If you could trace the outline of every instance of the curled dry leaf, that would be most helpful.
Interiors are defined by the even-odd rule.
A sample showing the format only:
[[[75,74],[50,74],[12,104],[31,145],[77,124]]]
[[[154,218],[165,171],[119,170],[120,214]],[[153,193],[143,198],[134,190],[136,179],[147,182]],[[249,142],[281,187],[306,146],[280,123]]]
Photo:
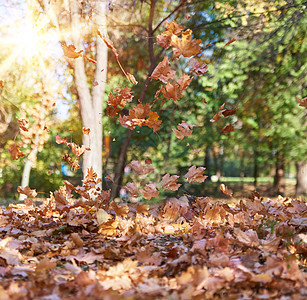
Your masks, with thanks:
[[[87,135],[89,135],[90,131],[90,128],[87,128],[83,127],[82,132]]]
[[[99,31],[98,34],[103,40],[107,46],[107,47],[111,49],[112,53],[118,58],[119,56],[118,52],[113,43],[108,36],[109,35],[104,36],[106,35],[101,35]]]
[[[236,41],[236,39],[235,38],[231,38],[224,46],[224,47]]]
[[[0,80],[0,88],[3,88],[4,86],[4,81],[2,80]]]
[[[175,75],[176,72],[175,71],[170,69],[170,63],[168,59],[168,57],[164,57],[163,61],[159,63],[155,69],[150,77],[153,79],[158,79],[164,83],[166,83],[173,79]]]
[[[299,106],[303,107],[307,107],[307,97],[305,97],[302,99],[299,98],[301,97],[296,97],[297,100],[299,104]]]
[[[82,56],[88,60],[88,61],[93,63],[96,64],[97,64],[97,61],[85,55]]]
[[[223,117],[225,117],[235,114],[238,108],[234,108],[236,109],[227,109],[223,110],[222,114],[225,116]]]
[[[178,128],[176,129],[172,129],[175,134],[176,137],[180,139],[184,139],[183,138],[191,135],[193,127],[195,127],[195,125],[193,125],[184,121],[176,127]]]
[[[184,178],[188,179],[189,183],[200,182],[198,183],[204,182],[207,177],[206,175],[203,175],[203,173],[206,168],[202,167],[197,167],[194,165],[191,167],[190,167],[187,173],[184,177]]]
[[[224,134],[226,135],[230,133],[230,132],[234,132],[234,127],[230,124],[229,124],[223,128],[220,128],[220,129],[223,133]]]
[[[21,151],[20,150],[20,146],[18,146],[18,145],[14,143],[9,146],[8,151],[10,153],[12,161],[13,160],[17,160],[21,157],[23,157],[26,155]]]
[[[35,189],[31,190],[29,187],[29,186],[24,187],[20,186],[17,189],[17,191],[21,194],[23,194],[31,198],[33,198],[37,196],[37,193]]]
[[[128,73],[127,72],[126,76],[129,81],[130,82],[135,85],[139,84],[138,83],[138,82],[132,74]]]
[[[210,121],[211,122],[213,123],[218,121],[221,117],[223,113],[226,109],[224,109],[225,103],[219,108],[219,110]]]
[[[114,210],[114,211],[116,215],[116,216],[121,217],[126,217],[128,216],[129,208],[127,205],[117,205],[114,201],[110,203],[109,209]]]
[[[123,188],[132,196],[134,197],[138,197],[138,188],[136,184],[137,183],[132,182],[128,182]]]
[[[108,220],[112,218],[113,217],[109,214],[103,209],[99,209],[96,213],[96,217],[97,219],[98,225],[100,225],[107,222]]]
[[[208,64],[201,64],[197,59],[193,58],[192,58],[189,63],[189,66],[192,67],[191,72],[193,72],[197,75],[201,75],[207,73],[208,71]]]
[[[225,194],[229,196],[232,196],[233,194],[232,190],[228,189],[226,185],[225,184],[221,184],[220,186],[220,190]]]
[[[179,177],[180,176],[167,174],[163,176],[161,181],[160,184],[164,190],[168,190],[177,191],[178,189],[178,188],[182,185],[177,183]]]
[[[24,131],[28,131],[28,124],[29,124],[28,120],[24,118],[20,118],[18,121],[19,125],[19,128]]]
[[[157,185],[154,183],[149,183],[151,184],[147,184],[144,188],[145,189],[140,191],[145,199],[149,200],[154,197],[158,196],[159,192],[157,189]]]
[[[82,54],[83,50],[78,51],[77,53],[76,48],[73,44],[72,44],[68,46],[66,44],[62,43],[62,47],[64,54],[66,57],[74,59],[82,56]]]
[[[56,143],[59,144],[67,144],[67,138],[61,138],[57,133],[56,138]]]
[[[166,31],[165,31],[161,34],[157,36],[157,41],[160,45],[166,49],[168,49],[171,43],[172,34],[173,35],[177,36],[181,34],[181,33],[184,28],[185,27],[180,25],[174,20],[170,22],[170,23],[166,21],[165,23]]]

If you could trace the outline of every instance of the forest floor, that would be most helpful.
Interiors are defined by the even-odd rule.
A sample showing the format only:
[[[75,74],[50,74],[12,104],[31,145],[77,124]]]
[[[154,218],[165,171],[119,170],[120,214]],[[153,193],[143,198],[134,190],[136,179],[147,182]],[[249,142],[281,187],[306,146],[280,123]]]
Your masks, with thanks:
[[[0,210],[0,299],[165,299],[306,299],[307,295],[307,234],[307,207],[305,202],[288,198],[276,197],[272,201],[255,193],[248,199],[246,195],[242,202],[239,197],[218,200],[207,197],[185,197],[169,199],[163,203],[151,206],[144,204],[116,204],[104,205],[89,200],[85,201],[71,199],[65,200],[58,194],[54,194],[56,198],[44,199],[39,207],[28,198],[24,204],[12,204]]]

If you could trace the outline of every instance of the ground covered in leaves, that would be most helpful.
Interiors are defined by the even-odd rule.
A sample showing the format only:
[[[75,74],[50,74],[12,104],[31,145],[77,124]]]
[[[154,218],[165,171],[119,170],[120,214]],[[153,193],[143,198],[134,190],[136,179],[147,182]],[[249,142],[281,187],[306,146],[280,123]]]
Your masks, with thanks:
[[[171,198],[159,206],[151,207],[145,204],[117,204],[113,202],[109,205],[103,201],[79,200],[63,200],[59,193],[46,200],[38,207],[29,200],[23,205],[11,205],[1,210],[0,219],[0,299],[178,299],[307,299],[306,278],[306,245],[307,206],[303,201],[279,197],[278,201],[265,200],[255,193],[249,200],[232,205],[221,202],[215,202],[207,197],[191,197]]]

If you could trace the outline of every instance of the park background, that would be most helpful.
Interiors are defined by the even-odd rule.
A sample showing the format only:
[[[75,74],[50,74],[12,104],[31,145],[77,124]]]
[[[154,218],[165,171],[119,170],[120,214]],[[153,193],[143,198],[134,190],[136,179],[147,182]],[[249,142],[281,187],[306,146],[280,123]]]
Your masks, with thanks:
[[[207,180],[201,184],[189,184],[179,180],[182,185],[177,193],[199,196],[226,197],[218,188],[222,182],[234,191],[233,197],[245,198],[255,189],[265,196],[307,196],[307,146],[306,99],[306,35],[307,29],[306,2],[302,1],[153,1],[107,1],[104,24],[93,9],[92,1],[75,1],[79,11],[79,45],[76,45],[72,30],[73,24],[66,1],[32,1],[1,1],[0,54],[0,198],[3,205],[18,199],[17,187],[21,185],[28,185],[39,193],[37,198],[46,198],[66,180],[81,185],[82,169],[74,170],[62,157],[72,152],[67,146],[56,142],[57,135],[81,146],[84,137],[80,99],[74,59],[66,56],[62,46],[73,44],[89,58],[83,61],[88,91],[92,92],[97,85],[103,86],[101,123],[102,129],[102,175],[117,179],[112,188],[112,197],[119,197],[120,187],[131,181],[140,180],[126,166],[133,160],[145,161],[150,158],[155,171],[148,176],[151,181],[158,182],[165,173],[184,175],[191,165],[206,167]],[[143,98],[143,103],[152,103],[162,82],[148,78],[155,66],[167,56],[179,75],[189,71],[188,59],[184,57],[172,61],[172,52],[160,46],[156,39],[165,29],[165,21],[173,21],[193,31],[193,38],[201,40],[202,54],[195,57],[207,66],[208,72],[193,74],[193,79],[178,101],[167,101],[163,106],[157,100],[153,110],[157,112],[162,123],[160,130],[153,132],[152,128],[138,127],[132,131],[120,125],[118,118],[109,118],[107,110],[107,99],[114,89],[131,88],[135,100]],[[130,83],[119,67],[116,56],[106,47],[102,50],[109,53],[99,83],[95,79],[97,65],[90,60],[97,59],[98,36],[96,32],[98,26],[103,26],[117,50],[121,64],[126,72],[133,75],[139,84]],[[173,131],[183,120],[195,126],[190,136],[178,140]],[[227,109],[237,109],[235,114],[215,122],[210,121],[224,103]],[[9,150],[12,144],[18,145],[25,156],[13,161]],[[27,118],[30,135],[21,134],[18,119]],[[231,123],[235,131],[226,134],[220,129]],[[170,193],[158,195],[156,202],[174,194]],[[128,114],[129,104],[122,110],[122,115]]]

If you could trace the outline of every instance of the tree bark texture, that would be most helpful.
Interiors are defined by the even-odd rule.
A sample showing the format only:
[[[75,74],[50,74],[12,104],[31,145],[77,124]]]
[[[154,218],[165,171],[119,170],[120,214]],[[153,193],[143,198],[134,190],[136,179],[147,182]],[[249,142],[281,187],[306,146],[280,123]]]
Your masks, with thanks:
[[[285,191],[285,179],[284,174],[285,164],[283,155],[281,152],[277,152],[276,157],[276,164],[274,180],[274,187],[277,193],[281,195],[284,195]]]
[[[92,150],[84,152],[82,169],[84,178],[89,170],[88,169],[92,167],[97,174],[98,178],[102,178],[102,142],[103,138],[102,129],[103,96],[105,87],[107,68],[107,47],[101,38],[97,34],[96,45],[96,67],[94,79],[98,84],[90,90],[87,81],[84,60],[82,56],[74,60],[74,78],[80,104],[80,109],[82,121],[82,126],[85,128],[90,128],[90,135],[83,134],[82,140],[84,145]],[[82,39],[80,11],[78,1],[74,0],[70,0],[72,36],[73,42],[77,50],[83,49],[82,48],[81,38]],[[93,19],[101,35],[106,35],[107,30],[106,15],[106,1],[97,1],[95,4],[95,13]]]
[[[296,180],[297,180],[296,185],[296,196],[307,195],[307,161],[301,161],[296,164],[297,173]]]

